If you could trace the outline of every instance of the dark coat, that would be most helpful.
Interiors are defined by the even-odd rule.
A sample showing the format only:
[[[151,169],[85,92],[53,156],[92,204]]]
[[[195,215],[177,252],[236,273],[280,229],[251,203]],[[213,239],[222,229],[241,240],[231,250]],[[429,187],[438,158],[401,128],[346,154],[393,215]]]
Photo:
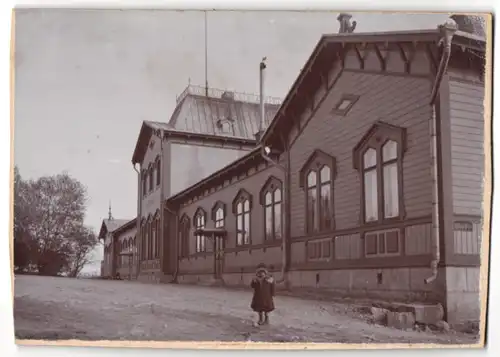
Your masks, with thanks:
[[[258,279],[254,278],[251,283],[251,286],[254,290],[253,299],[252,297],[251,307],[254,311],[259,312],[270,312],[274,310],[274,304],[273,297],[275,294],[275,280],[271,277],[269,277],[259,281]]]

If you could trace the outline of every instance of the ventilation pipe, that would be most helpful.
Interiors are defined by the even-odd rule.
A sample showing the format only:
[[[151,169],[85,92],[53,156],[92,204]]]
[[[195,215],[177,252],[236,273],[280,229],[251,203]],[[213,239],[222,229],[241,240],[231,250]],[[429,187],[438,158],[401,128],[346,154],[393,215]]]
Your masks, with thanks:
[[[263,134],[266,127],[265,116],[265,105],[264,94],[265,96],[264,90],[265,72],[266,66],[265,62],[266,58],[265,56],[260,63],[260,125],[259,130],[261,135]]]
[[[432,275],[423,281],[428,284],[436,280],[438,273],[438,266],[441,259],[440,254],[439,199],[438,172],[437,147],[437,129],[435,103],[436,98],[451,55],[451,45],[453,36],[457,29],[456,22],[452,19],[448,19],[445,24],[439,27],[442,37],[437,45],[444,45],[444,48],[437,72],[436,77],[431,93],[431,99],[430,103],[432,107],[432,115],[429,124],[430,128],[431,160],[432,192],[432,249],[433,259],[430,265]]]

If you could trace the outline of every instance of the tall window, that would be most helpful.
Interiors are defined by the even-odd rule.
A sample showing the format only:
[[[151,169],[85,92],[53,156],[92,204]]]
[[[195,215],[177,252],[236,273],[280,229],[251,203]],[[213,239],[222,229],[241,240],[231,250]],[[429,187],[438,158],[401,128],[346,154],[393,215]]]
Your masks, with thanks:
[[[155,253],[155,258],[160,258],[161,240],[162,235],[161,232],[160,220],[159,215],[156,220],[156,246],[155,250],[156,254]]]
[[[268,240],[281,239],[282,235],[282,183],[276,177],[271,177],[265,184],[261,193],[261,202],[264,207],[264,213],[265,217],[264,224],[265,239]]]
[[[201,209],[198,209],[196,214],[195,215],[194,219],[195,225],[195,229],[201,229],[205,228],[206,213]],[[196,252],[205,252],[206,250],[205,237],[202,235],[196,235]]]
[[[144,197],[146,195],[148,191],[147,190],[147,171],[143,171],[142,176],[142,193]]]
[[[154,166],[150,165],[148,172],[149,178],[149,192],[151,192],[152,191],[154,186],[153,179]]]
[[[156,162],[156,185],[159,186],[161,181],[161,160],[158,156],[158,158]]]
[[[237,231],[236,238],[236,245],[238,246],[251,244],[251,227],[250,218],[252,202],[252,197],[245,189],[241,189],[238,193],[233,201],[233,214],[235,214],[236,220],[236,227]]]
[[[379,122],[371,128],[354,150],[354,167],[360,170],[362,183],[362,218],[364,223],[370,223],[399,218],[403,217],[403,195],[401,183],[402,179],[402,164],[406,134],[405,129]]]
[[[334,229],[333,191],[333,182],[336,165],[333,157],[320,150],[315,150],[306,162],[300,173],[300,181],[305,190],[306,198],[306,231],[309,233],[315,233]]]
[[[157,236],[157,223],[156,225],[157,219],[155,219],[150,222],[151,232],[151,240],[150,245],[149,258],[152,259],[156,257]]]
[[[179,252],[180,256],[184,258],[188,256],[189,254],[189,218],[185,215],[181,218],[180,222],[179,237]]]

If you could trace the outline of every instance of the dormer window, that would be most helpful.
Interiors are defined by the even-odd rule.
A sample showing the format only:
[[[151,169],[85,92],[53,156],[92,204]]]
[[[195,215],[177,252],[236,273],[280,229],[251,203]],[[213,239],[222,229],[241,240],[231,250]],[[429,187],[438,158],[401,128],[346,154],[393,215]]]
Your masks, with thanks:
[[[220,132],[226,134],[232,134],[233,130],[233,125],[232,120],[228,119],[219,119],[217,122],[217,127]]]

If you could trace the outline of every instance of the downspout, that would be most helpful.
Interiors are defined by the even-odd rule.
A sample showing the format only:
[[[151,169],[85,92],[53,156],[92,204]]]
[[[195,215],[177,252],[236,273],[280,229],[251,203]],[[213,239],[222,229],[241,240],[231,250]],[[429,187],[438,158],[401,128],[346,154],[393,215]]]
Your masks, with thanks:
[[[438,267],[441,259],[440,254],[440,229],[439,204],[438,171],[437,142],[436,103],[435,103],[440,87],[442,80],[447,68],[451,53],[451,45],[453,36],[457,29],[457,25],[452,19],[448,19],[447,22],[439,27],[442,37],[437,45],[443,44],[444,48],[437,72],[435,81],[431,93],[430,105],[432,106],[432,115],[429,122],[431,141],[430,139],[431,149],[431,166],[432,188],[432,243],[432,250],[433,258],[430,265],[432,275],[423,281],[428,284],[436,280],[438,275]]]
[[[288,210],[288,194],[287,194],[289,186],[288,181],[288,168],[273,160],[269,155],[270,149],[261,142],[260,144],[261,148],[260,152],[262,157],[273,166],[274,166],[281,170],[284,174],[284,193],[282,198],[285,214],[282,214],[282,221],[285,227],[285,233],[282,240],[282,260],[281,279],[277,280],[278,284],[284,283],[287,288],[288,286],[288,266],[287,262],[288,252],[288,229],[286,229],[289,220],[287,216]],[[265,117],[264,85],[265,73],[266,66],[264,62],[265,58],[261,62],[259,67],[260,71],[260,117],[259,140],[263,135],[266,128]]]
[[[164,172],[165,174],[164,167],[164,149],[163,144],[164,134],[163,130],[160,129],[158,134],[160,138],[160,148],[161,154],[160,171],[160,229],[161,235],[157,239],[161,237],[160,246],[160,251],[156,253],[159,255],[161,272],[163,275],[164,271],[164,250],[165,252],[164,245],[165,236],[164,227],[164,213],[162,207],[164,204]]]
[[[142,212],[142,198],[143,194],[142,189],[141,175],[139,170],[136,168],[136,164],[133,163],[133,169],[137,172],[138,178],[138,206],[137,211],[138,213],[136,225],[137,237],[140,239],[136,239],[136,243],[140,249],[137,249],[137,254],[136,261],[137,259],[136,265],[137,263],[136,270],[136,278],[137,280],[140,272],[141,261],[142,249],[142,233],[140,228]]]
[[[174,211],[171,210],[166,203],[165,201],[163,204],[163,208],[169,212],[169,214],[171,214],[174,219],[174,227],[173,227],[175,247],[175,268],[174,273],[172,279],[169,283],[178,283],[179,263],[180,255],[179,257],[178,236],[178,213]]]

